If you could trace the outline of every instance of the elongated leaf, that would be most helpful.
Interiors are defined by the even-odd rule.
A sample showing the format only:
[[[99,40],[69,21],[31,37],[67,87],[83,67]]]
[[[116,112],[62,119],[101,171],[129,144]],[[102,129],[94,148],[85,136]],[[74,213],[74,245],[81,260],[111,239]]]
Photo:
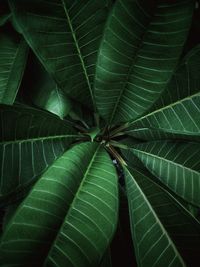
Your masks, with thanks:
[[[193,8],[193,1],[178,0],[174,2],[166,1],[141,1],[117,0],[109,17],[105,30],[99,53],[95,79],[95,95],[98,109],[101,115],[110,123],[117,123],[134,119],[141,115],[148,110],[161,94],[171,77],[181,52],[190,24]]]
[[[128,134],[138,137],[142,128],[153,128],[152,136],[155,133],[154,139],[160,133],[161,137],[166,137],[168,136],[174,138],[179,137],[183,138],[187,138],[199,140],[200,136],[200,119],[199,121],[200,113],[200,92],[193,95],[162,108],[155,111],[139,119],[132,123],[128,131]],[[138,133],[136,132],[138,128]]]
[[[26,39],[46,68],[54,77],[59,87],[72,97],[90,105],[93,99],[93,95],[92,91],[95,66],[97,52],[106,17],[111,3],[109,0],[101,0],[72,1],[60,0],[52,1],[32,0],[27,2],[26,0],[9,1],[15,19]]]
[[[187,201],[192,203],[197,206],[200,206],[200,196],[199,192],[200,184],[200,160],[199,156],[200,150],[200,143],[186,143],[178,142],[178,143],[167,141],[159,141],[157,142],[151,142],[138,145],[134,146],[132,150],[133,152],[144,164],[160,181],[168,186],[172,190],[181,197]]]
[[[27,56],[28,47],[25,41],[20,37],[14,34],[8,33],[4,33],[3,30],[0,34],[0,103],[7,104],[13,104],[17,94],[21,81],[23,74]]]
[[[111,160],[104,148],[95,143],[84,143],[74,147],[65,153],[46,171],[16,212],[3,235],[0,248],[1,263],[8,266],[13,264],[23,266],[71,266],[82,267],[97,266],[107,247],[114,232],[117,220],[118,200],[118,192],[116,172]]]
[[[173,131],[170,131],[151,127],[147,128],[136,128],[130,127],[130,129],[124,132],[127,134],[133,137],[143,140],[153,141],[154,140],[164,140],[162,139],[169,140],[184,140],[199,141],[200,139],[200,135],[195,133],[185,133]]]
[[[130,216],[132,231],[132,235],[136,249],[135,247],[138,262],[138,266],[144,267],[147,266],[170,266],[175,267],[182,266],[186,266],[184,262],[186,262],[187,266],[198,266],[199,251],[200,243],[200,225],[175,199],[153,182],[149,178],[139,171],[135,169],[126,170],[126,183],[128,196]]]
[[[65,122],[60,120],[55,116],[37,109],[0,105],[0,119],[1,123],[0,132],[0,159],[1,163],[0,170],[1,175],[0,178],[0,197],[4,197],[14,190],[20,189],[20,187],[28,184],[38,177],[52,162],[62,154],[69,145],[78,135],[74,135],[74,131],[67,126]]]
[[[198,45],[190,51],[182,61],[177,70],[172,77],[166,88],[161,96],[155,104],[153,105],[152,110],[156,110],[178,101],[196,93],[199,92],[200,84],[200,45]]]

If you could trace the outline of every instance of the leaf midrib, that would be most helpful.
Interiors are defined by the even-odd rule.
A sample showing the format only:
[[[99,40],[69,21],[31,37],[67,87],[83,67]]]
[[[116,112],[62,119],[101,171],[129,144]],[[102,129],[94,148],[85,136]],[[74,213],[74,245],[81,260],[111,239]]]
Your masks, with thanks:
[[[146,204],[147,204],[154,217],[161,228],[163,232],[167,238],[169,242],[169,243],[173,248],[180,260],[183,265],[183,267],[187,267],[186,266],[183,260],[172,240],[168,233],[162,224],[156,213],[151,205],[148,200],[148,199],[141,189],[137,182],[136,181],[133,176],[128,169],[128,168],[125,167],[126,170],[133,181],[133,183],[135,183],[137,187],[137,188],[140,192],[140,193],[144,199]],[[137,242],[134,243],[137,244]],[[131,202],[130,205],[131,207]],[[139,259],[140,261],[140,258]]]
[[[132,133],[133,132],[144,131],[148,130],[155,131],[159,131],[165,134],[165,133],[168,134],[180,134],[184,136],[184,135],[189,136],[194,135],[192,136],[196,136],[198,134],[199,137],[199,131],[193,132],[195,131],[185,131],[183,132],[182,130],[178,130],[168,129],[161,127],[157,128],[153,127],[145,127],[141,128],[137,128],[127,131],[126,130],[126,134]]]
[[[86,80],[89,90],[91,98],[93,105],[94,109],[95,107],[95,105],[94,98],[92,90],[89,79],[88,75],[83,58],[81,52],[80,47],[79,49],[78,41],[76,37],[75,32],[73,28],[73,26],[68,12],[67,9],[66,5],[64,0],[61,0],[64,10],[67,20],[68,21],[72,36],[78,53],[78,55],[80,59],[82,68],[83,68],[83,70]]]
[[[110,122],[110,125],[116,114],[116,110],[118,106],[120,103],[122,96],[124,92],[127,88],[127,83],[129,80],[130,75],[132,71],[134,68],[134,63],[137,57],[138,57],[138,53],[142,47],[144,38],[148,32],[149,28],[149,26],[152,20],[155,15],[155,11],[150,17],[149,15],[149,20],[148,24],[144,27],[144,31],[139,41],[138,42],[138,46],[135,51],[135,54],[130,63],[130,64],[127,75],[126,76],[123,82],[123,86],[117,99],[114,106],[109,122]],[[127,10],[127,9],[125,6],[124,8]],[[124,6],[121,2],[120,3]]]
[[[63,222],[60,227],[57,233],[46,257],[46,260],[44,262],[44,266],[46,266],[46,261],[47,263],[50,254],[56,243],[57,239],[64,224],[67,219],[70,215],[70,213],[74,206],[74,204],[77,199],[77,197],[82,188],[82,186],[84,183],[88,173],[96,157],[97,153],[98,153],[101,146],[101,144],[99,144],[96,149],[85,172],[83,175],[83,177],[78,189],[74,197],[69,209],[67,211],[66,215],[63,219]]]
[[[145,151],[133,148],[133,150],[132,148],[134,154],[138,157],[134,152],[135,151],[140,152],[138,153],[142,153],[150,157],[156,158],[160,160],[163,160],[173,165],[175,165],[183,169],[185,169],[189,171],[198,175],[199,175],[199,172],[195,170],[191,169],[188,167],[184,166],[179,163],[173,161],[157,155],[149,153]]]
[[[190,216],[191,214],[185,207],[182,203],[178,201],[175,197],[164,188],[162,187],[153,180],[148,177],[139,170],[135,168],[130,168],[132,169],[141,175],[146,176],[144,177],[157,187],[161,190],[165,192],[168,197],[173,200],[173,204],[175,205],[177,209],[182,209],[187,216]],[[193,221],[194,221],[198,224],[200,224],[200,223],[197,218],[192,215]]]
[[[196,93],[192,95],[186,97],[182,99],[172,103],[166,106],[156,110],[144,116],[139,118],[140,119],[135,120],[132,122],[130,122],[129,126],[133,126],[136,123],[142,121],[142,120],[147,118],[151,116],[156,114],[157,113],[161,112],[168,109],[168,108],[172,108],[172,107],[177,105],[180,104],[181,104],[185,101],[190,100],[196,97],[200,96],[200,92]]]
[[[6,145],[18,143],[31,142],[39,141],[48,140],[63,138],[79,138],[83,136],[80,135],[57,135],[53,136],[49,136],[34,138],[24,139],[20,139],[12,141],[10,141],[0,142],[0,145]]]

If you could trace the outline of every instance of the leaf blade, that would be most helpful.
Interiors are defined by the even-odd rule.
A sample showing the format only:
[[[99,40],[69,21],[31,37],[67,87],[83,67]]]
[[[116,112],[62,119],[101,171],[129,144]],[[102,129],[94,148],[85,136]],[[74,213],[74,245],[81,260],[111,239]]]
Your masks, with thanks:
[[[21,37],[13,35],[13,34],[1,32],[0,37],[1,40],[0,45],[0,51],[1,49],[0,58],[0,103],[5,104],[13,104],[15,100],[22,78],[24,71],[25,66],[28,53],[28,47],[25,41]]]
[[[31,262],[33,264],[40,264],[46,259],[45,265],[66,262],[72,267],[76,262],[76,266],[92,266],[97,263],[102,257],[115,228],[117,212],[117,181],[115,172],[113,173],[114,167],[111,160],[102,147],[94,143],[84,143],[74,147],[58,159],[47,171],[36,184],[31,192],[14,215],[6,230],[2,239],[1,250],[4,263],[8,264],[17,263],[24,267]],[[25,227],[16,241],[15,228]],[[103,171],[103,175],[99,177],[98,167],[105,165]],[[80,237],[80,232],[84,233],[80,240],[76,238]],[[97,190],[95,199],[91,196]],[[44,241],[48,243],[45,251]],[[10,253],[13,255],[14,259],[9,258]],[[101,190],[94,187],[101,186]],[[63,255],[63,246],[66,248]],[[86,160],[85,156],[86,152],[88,156]],[[43,194],[39,194],[42,189]],[[30,225],[35,224],[35,228]],[[31,234],[34,230],[35,234]],[[36,242],[34,246],[34,238]],[[16,248],[18,252],[15,253]]]
[[[184,42],[186,37],[187,28],[189,27],[193,8],[192,2],[180,1],[169,5],[165,2],[141,1],[142,2],[121,0],[116,2],[107,22],[99,53],[96,71],[95,86],[95,96],[98,108],[100,113],[108,123],[114,123],[125,122],[138,117],[148,110],[164,89],[176,65]],[[126,45],[126,51],[123,50]]]
[[[157,264],[157,260],[160,260],[160,264],[169,265],[170,263],[174,266],[186,266],[183,260],[172,241],[152,207],[147,198],[137,183],[134,179],[132,174],[126,169],[126,184],[128,192],[129,209],[130,215],[130,220],[132,231],[132,235],[134,242],[136,246],[136,251],[137,261],[139,266],[149,266],[149,262],[153,266]],[[140,224],[142,229],[142,233],[138,235]],[[167,250],[165,249],[169,249],[167,256],[163,254]],[[146,246],[141,242],[146,241],[148,245]],[[145,220],[148,226],[143,224],[143,220]],[[140,201],[140,204],[136,201],[137,197]],[[141,204],[143,207],[143,212],[140,208]],[[135,199],[133,196],[133,189],[135,194]],[[148,217],[148,221],[144,219],[147,219],[144,217]],[[154,229],[154,233],[153,235],[152,229]],[[149,239],[145,238],[147,234],[148,238]],[[145,210],[146,215],[143,214]],[[138,203],[138,207],[136,206]]]
[[[138,262],[139,266],[186,266],[185,263],[189,266],[198,266],[197,260],[199,252],[199,244],[200,226],[198,221],[194,219],[186,209],[168,193],[150,179],[148,177],[148,173],[134,168],[128,168],[129,171],[126,170],[126,180],[130,212],[132,214],[131,219],[133,231],[133,239],[136,241],[137,253],[139,253]],[[168,240],[168,245],[161,244],[161,236],[165,234]],[[150,211],[149,215],[154,217],[154,220],[148,219],[147,211],[145,208],[146,204]],[[162,230],[159,235],[155,228],[159,226]],[[141,262],[142,255],[146,255],[146,261]],[[156,243],[161,245],[154,249]],[[170,251],[170,246],[171,248],[171,254]]]
[[[199,193],[198,191],[200,180],[199,161],[197,156],[199,152],[199,143],[194,143],[190,142],[186,143],[182,142],[164,141],[166,142],[158,141],[150,142],[144,144],[136,145],[132,150],[135,155],[144,163],[148,170],[154,174],[161,182],[165,184],[173,191],[188,202],[190,202],[199,207],[200,205]],[[188,179],[186,178],[191,177]]]
[[[0,105],[0,112],[1,123],[0,136],[0,142],[1,174],[0,185],[1,198],[6,198],[6,196],[35,180],[55,159],[59,157],[74,139],[78,137],[77,134],[75,138],[75,131],[66,125],[64,121],[59,120],[58,117],[42,111],[30,108],[26,108],[13,106]]]
[[[200,124],[199,120],[200,112],[200,92],[192,95],[173,103],[152,112],[131,123],[127,133],[134,136],[139,136],[141,130],[144,134],[144,137],[151,139],[151,134],[153,139],[154,139],[160,136],[159,140],[163,138],[165,139],[169,138],[176,139],[184,139],[199,140],[200,134]]]
[[[91,100],[94,106],[92,87],[94,72],[94,66],[96,59],[96,55],[103,26],[110,4],[110,0],[98,1],[94,1],[88,0],[81,3],[77,2],[60,0],[53,2],[33,1],[27,5],[27,1],[14,2],[10,0],[10,5],[15,19],[19,25],[26,39],[49,73],[52,74],[57,83],[58,87],[62,88],[66,94],[71,95],[73,98],[78,99],[85,104],[91,106]]]

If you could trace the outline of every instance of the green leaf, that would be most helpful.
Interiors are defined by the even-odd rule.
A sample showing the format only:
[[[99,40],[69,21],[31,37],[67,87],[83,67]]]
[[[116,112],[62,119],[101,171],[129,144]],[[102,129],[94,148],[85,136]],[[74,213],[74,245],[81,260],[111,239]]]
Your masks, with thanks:
[[[197,94],[192,95],[167,106],[152,112],[153,113],[148,114],[133,122],[126,133],[135,137],[139,138],[139,136],[145,137],[146,134],[150,139],[152,134],[152,139],[159,138],[159,133],[161,138],[183,138],[187,139],[200,140],[200,119],[199,121],[200,113],[200,93],[195,93]],[[148,131],[148,127],[149,129],[149,134]]]
[[[150,142],[142,144],[135,145],[133,149],[130,149],[143,163],[160,181],[166,185],[173,191],[182,198],[196,206],[200,207],[200,196],[199,192],[200,184],[200,160],[199,156],[200,150],[200,143],[188,142],[189,143],[180,142],[175,143],[171,141],[158,141],[156,142]]]
[[[198,266],[198,262],[200,249],[200,224],[188,213],[186,209],[182,206],[169,194],[151,180],[148,177],[138,170],[130,168],[129,170],[125,168],[126,180],[126,185],[129,204],[129,208],[132,231],[132,237],[134,241],[135,249],[137,257],[138,266],[144,267],[148,266],[170,266],[174,267],[183,266]]]
[[[30,1],[22,0],[20,1],[9,1],[15,20],[20,28],[25,38],[47,70],[55,79],[59,88],[63,89],[65,93],[82,102],[91,106],[91,99],[94,105],[92,87],[93,89],[93,81],[97,52],[106,17],[111,3],[109,0],[100,0],[72,1],[60,0],[52,1],[32,0]]]
[[[70,111],[72,107],[72,104],[70,100],[56,84],[52,78],[40,63],[37,58],[33,55],[31,55],[28,70],[25,78],[27,79],[26,84],[23,86],[29,87],[30,93],[31,102],[35,105],[41,108],[53,113],[57,115],[61,118],[64,118]],[[30,85],[30,75],[34,81]],[[24,94],[27,94],[25,87]]]
[[[57,87],[57,85],[56,84],[54,88],[47,87],[46,89],[48,90],[42,90],[35,96],[34,103],[38,106],[53,113],[57,115],[62,119],[70,112],[72,105],[70,99],[65,95],[64,94],[62,90]]]
[[[190,26],[194,3],[189,0],[179,0],[175,2],[163,1],[141,1],[117,0],[109,16],[100,48],[99,53],[95,79],[95,96],[97,105],[99,112],[110,124],[114,123],[125,122],[129,120],[135,119],[140,116],[149,109],[158,98],[164,89],[172,75],[177,63]]]
[[[34,109],[14,106],[0,105],[0,112],[1,125],[0,132],[0,158],[1,164],[0,171],[1,175],[0,180],[0,199],[16,190],[19,190],[33,181],[62,154],[72,141],[76,139],[77,137],[72,129],[70,129],[64,121],[59,120],[57,116],[52,115],[49,113]]]
[[[95,143],[83,143],[74,147],[66,152],[45,172],[24,201],[19,207],[6,229],[3,235],[0,248],[1,263],[6,266],[12,265],[29,266],[67,266],[86,267],[98,265],[114,233],[117,221],[118,207],[118,198],[117,175],[111,159],[103,147]]]
[[[91,140],[92,143],[94,140],[100,132],[100,128],[98,127],[92,127],[94,128],[89,128],[91,129],[87,132],[85,134],[89,136]]]
[[[176,72],[175,72],[163,93],[156,103],[153,105],[152,110],[156,110],[169,105],[170,104],[176,102],[189,96],[199,92],[200,84],[200,45],[198,45],[190,51],[182,61],[180,65],[178,67]]]
[[[13,104],[15,100],[21,81],[23,75],[27,57],[28,51],[28,47],[26,43],[21,36],[7,32],[2,31],[0,34],[0,91],[0,103],[7,104]]]
[[[79,103],[79,102],[72,100],[72,108],[69,114],[68,118],[72,118],[71,119],[80,123],[86,128],[89,128],[94,126],[94,115],[92,111]]]

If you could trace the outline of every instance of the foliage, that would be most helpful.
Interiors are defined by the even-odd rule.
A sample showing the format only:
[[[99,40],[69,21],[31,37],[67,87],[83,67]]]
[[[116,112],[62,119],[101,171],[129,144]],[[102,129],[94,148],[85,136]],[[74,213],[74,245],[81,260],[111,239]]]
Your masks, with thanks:
[[[200,51],[199,40],[194,41],[194,35],[198,30],[197,24],[198,4],[190,0],[139,0],[75,0],[18,0],[0,1],[0,139],[0,174],[0,211],[1,217],[0,266],[45,266],[98,267],[125,266],[158,267],[199,266],[200,238],[199,208],[200,204]]]

